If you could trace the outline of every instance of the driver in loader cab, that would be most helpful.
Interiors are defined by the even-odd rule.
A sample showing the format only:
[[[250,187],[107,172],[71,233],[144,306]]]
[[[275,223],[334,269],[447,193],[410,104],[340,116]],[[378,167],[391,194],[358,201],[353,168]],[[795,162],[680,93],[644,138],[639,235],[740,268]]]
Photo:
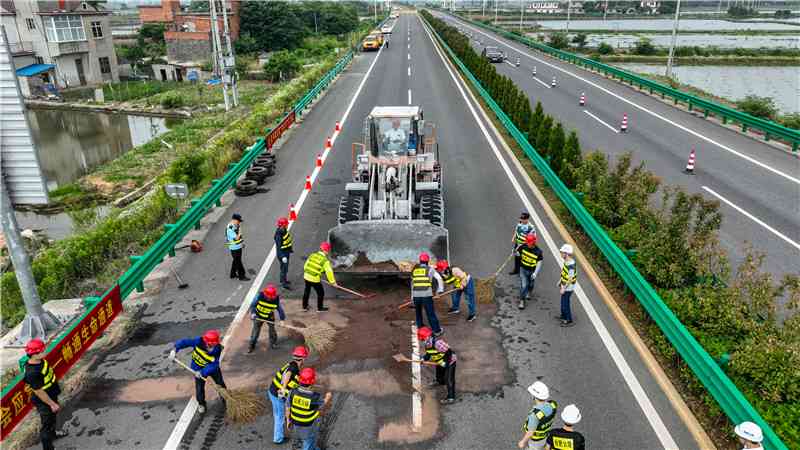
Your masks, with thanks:
[[[407,132],[400,127],[401,124],[399,119],[392,119],[392,128],[385,133],[385,140],[387,144],[387,149],[391,151],[406,151]]]

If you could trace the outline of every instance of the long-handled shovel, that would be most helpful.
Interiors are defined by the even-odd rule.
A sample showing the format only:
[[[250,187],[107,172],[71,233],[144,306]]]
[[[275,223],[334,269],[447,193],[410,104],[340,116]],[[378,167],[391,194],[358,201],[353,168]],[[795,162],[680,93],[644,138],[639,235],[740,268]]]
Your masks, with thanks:
[[[296,332],[303,336],[305,343],[311,350],[321,354],[329,350],[333,345],[333,339],[336,333],[335,329],[325,322],[318,322],[310,327],[302,328],[284,324],[282,321],[270,321],[261,319],[256,317],[258,321],[279,326]]]
[[[439,364],[434,362],[422,360],[407,358],[404,354],[397,354],[393,355],[393,359],[398,362],[419,363],[424,365],[439,366]]]
[[[369,299],[374,297],[378,294],[373,293],[367,294],[361,293],[344,287],[337,284],[333,284],[326,281],[322,280],[323,283],[332,287],[351,294],[363,299]]]
[[[433,300],[436,300],[452,293],[458,290],[458,288],[454,288],[432,297]],[[408,307],[413,304],[413,299],[412,301],[408,301],[398,306],[398,309],[403,309]]]
[[[250,391],[242,390],[230,390],[218,385],[211,379],[207,377],[200,377],[209,383],[226,403],[226,419],[230,422],[236,424],[242,424],[251,423],[266,410],[266,403],[262,396]],[[172,360],[183,368],[195,374],[194,370],[180,360],[176,358]]]

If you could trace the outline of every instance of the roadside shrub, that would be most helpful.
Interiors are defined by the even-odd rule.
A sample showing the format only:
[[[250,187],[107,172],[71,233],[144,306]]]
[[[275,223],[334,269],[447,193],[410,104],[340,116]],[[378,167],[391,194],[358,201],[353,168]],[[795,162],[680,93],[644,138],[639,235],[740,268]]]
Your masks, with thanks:
[[[784,115],[779,117],[778,122],[782,125],[788,128],[791,128],[796,130],[800,130],[800,113],[791,113],[793,114]]]
[[[285,50],[274,53],[263,67],[264,73],[268,76],[271,81],[275,82],[287,79],[292,78],[296,72],[300,70],[301,66],[299,59],[290,52]]]
[[[753,116],[772,120],[776,115],[778,110],[773,99],[769,97],[761,97],[754,95],[748,95],[743,99],[736,102],[737,108],[742,111]]]
[[[633,48],[633,52],[638,55],[642,55],[647,56],[656,55],[657,51],[656,47],[653,45],[651,40],[646,38],[640,38],[637,42]]]
[[[563,49],[569,47],[569,41],[565,32],[556,32],[550,34],[548,41],[548,46],[558,49]]]
[[[183,106],[185,102],[183,97],[180,93],[176,92],[167,92],[161,96],[160,103],[162,108],[167,109],[172,109],[179,108]]]
[[[614,48],[610,45],[607,43],[604,42],[600,43],[597,49],[597,52],[602,55],[613,55],[614,53]]]
[[[587,34],[585,33],[579,33],[573,37],[571,41],[574,44],[580,49],[582,49],[586,46],[587,38]]]

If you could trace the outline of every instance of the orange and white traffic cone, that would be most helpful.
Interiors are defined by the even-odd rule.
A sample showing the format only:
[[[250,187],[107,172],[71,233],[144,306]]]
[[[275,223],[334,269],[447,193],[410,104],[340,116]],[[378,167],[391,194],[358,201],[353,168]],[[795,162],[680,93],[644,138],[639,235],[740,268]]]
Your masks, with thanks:
[[[586,102],[585,93],[581,93],[579,101],[579,105],[584,107]]]
[[[317,166],[315,167],[321,167],[323,166],[323,162],[320,154],[317,154],[316,161],[315,165]]]
[[[532,77],[536,77],[537,73],[537,69],[535,65],[532,69],[532,74],[531,72]]]
[[[552,88],[556,87],[556,79],[554,76],[551,83],[551,88]]]
[[[628,128],[628,117],[626,113],[624,113],[623,116],[622,121],[620,126],[620,130],[622,133],[626,133]]]
[[[693,146],[688,157],[688,161],[686,167],[684,171],[685,173],[693,175],[694,173],[696,154],[695,149]]]
[[[341,127],[339,121],[337,121],[335,125],[335,131],[341,131]]]
[[[289,218],[287,218],[291,221],[296,221],[297,219],[297,214],[294,208],[294,206],[295,205],[291,204],[289,206]]]
[[[330,149],[332,146],[331,138],[329,137],[327,137],[325,144],[325,149]]]
[[[311,178],[310,176],[306,176],[304,189],[308,191],[310,191],[312,187],[311,182]]]

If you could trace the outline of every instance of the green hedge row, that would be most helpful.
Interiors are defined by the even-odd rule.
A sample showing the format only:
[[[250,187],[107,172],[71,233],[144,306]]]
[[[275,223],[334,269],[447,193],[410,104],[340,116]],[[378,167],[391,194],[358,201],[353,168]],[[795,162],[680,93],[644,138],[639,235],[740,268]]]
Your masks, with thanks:
[[[578,194],[586,208],[621,248],[627,249],[632,262],[709,353],[715,356],[730,355],[730,363],[723,368],[790,448],[800,448],[800,315],[795,313],[800,301],[800,276],[792,275],[778,281],[760,269],[764,257],[749,249],[747,258],[733,275],[726,252],[720,247],[718,234],[722,218],[718,202],[705,200],[701,195],[688,193],[676,186],[662,186],[659,178],[645,168],[644,164],[634,165],[630,154],[622,155],[613,166],[601,151],[582,152],[576,131],[566,133],[562,124],[544,112],[538,101],[532,113],[528,96],[508,78],[498,73],[494,66],[476,53],[465,36],[424,10],[422,14],[519,128],[525,132],[530,143],[565,183]],[[648,330],[660,353],[675,364],[687,386],[709,406],[718,419],[725,420],[713,399],[703,388],[654,323],[649,323]],[[775,307],[786,295],[788,315],[781,326]]]

